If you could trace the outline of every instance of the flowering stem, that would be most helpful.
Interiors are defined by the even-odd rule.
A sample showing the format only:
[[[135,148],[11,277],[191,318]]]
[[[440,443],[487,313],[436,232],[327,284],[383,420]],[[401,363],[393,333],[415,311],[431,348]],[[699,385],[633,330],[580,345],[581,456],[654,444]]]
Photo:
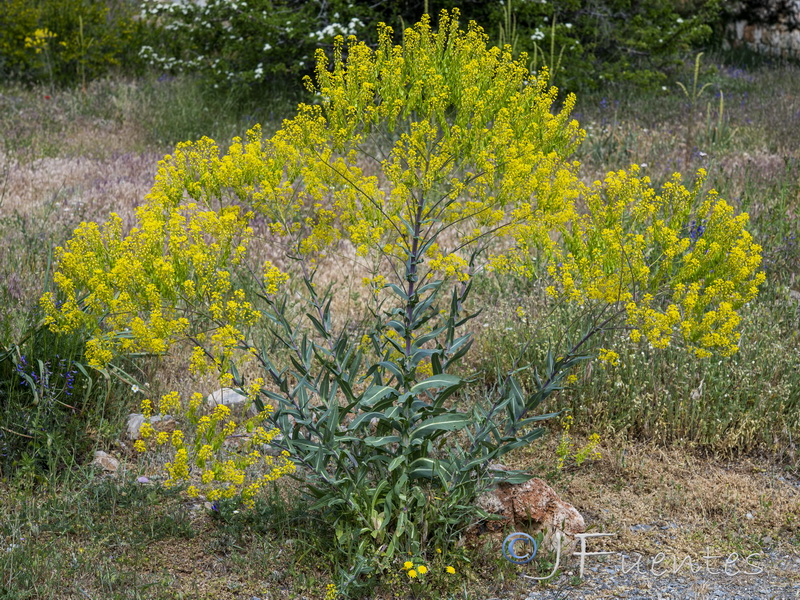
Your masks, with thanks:
[[[418,263],[421,262],[419,255],[420,251],[420,235],[422,223],[423,210],[425,203],[423,197],[418,202],[414,225],[413,237],[406,267],[406,279],[408,282],[405,312],[405,369],[407,374],[412,372],[412,365],[410,364],[413,327],[413,310],[417,303],[416,292],[416,285],[418,277],[417,270]],[[409,376],[404,383],[407,392],[409,388]]]

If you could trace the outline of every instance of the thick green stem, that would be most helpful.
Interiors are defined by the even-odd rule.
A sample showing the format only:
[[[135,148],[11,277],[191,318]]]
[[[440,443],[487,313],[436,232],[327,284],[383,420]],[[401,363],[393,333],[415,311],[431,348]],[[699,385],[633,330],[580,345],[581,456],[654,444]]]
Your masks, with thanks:
[[[417,266],[420,261],[420,234],[421,230],[424,204],[424,198],[419,200],[417,211],[415,217],[413,237],[410,249],[409,258],[406,268],[406,279],[408,283],[406,293],[407,297],[405,311],[405,371],[410,374],[412,365],[410,364],[413,336],[413,311],[417,303],[416,292],[416,284],[418,279]],[[408,377],[404,383],[407,392],[410,387]]]

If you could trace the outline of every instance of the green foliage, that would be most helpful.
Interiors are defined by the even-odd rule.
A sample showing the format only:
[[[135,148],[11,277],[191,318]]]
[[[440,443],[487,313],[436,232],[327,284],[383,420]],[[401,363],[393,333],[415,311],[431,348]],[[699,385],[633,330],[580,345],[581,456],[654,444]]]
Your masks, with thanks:
[[[118,427],[126,396],[109,378],[90,373],[83,363],[86,337],[79,335],[56,336],[42,325],[42,313],[33,300],[52,284],[52,249],[41,241],[48,238],[63,239],[69,232],[68,218],[55,225],[56,208],[50,202],[41,210],[30,208],[28,214],[21,214],[18,207],[3,206],[5,198],[0,193],[0,205],[4,212],[0,220],[0,255],[13,258],[0,265],[0,403],[0,477],[30,485],[58,480],[72,468],[87,461],[95,445],[108,440]],[[16,165],[8,165],[7,170],[0,172],[0,186],[5,187]]]
[[[34,53],[25,48],[25,39],[33,34],[37,28],[38,12],[29,0],[9,0],[0,5],[0,73],[7,77],[15,75],[19,77],[21,73],[32,69],[34,62]]]
[[[676,2],[631,2],[627,0],[570,0],[566,2],[435,2],[374,3],[366,0],[325,2],[246,0],[236,2],[213,0],[203,3],[169,3],[162,0],[146,0],[142,7],[150,23],[164,27],[170,34],[142,49],[142,56],[152,65],[164,70],[201,73],[215,85],[258,86],[287,74],[308,73],[312,67],[314,47],[331,44],[335,35],[357,35],[375,45],[374,28],[381,21],[399,30],[418,20],[426,9],[435,11],[460,7],[465,18],[482,24],[499,45],[510,44],[515,55],[527,51],[533,72],[546,65],[555,81],[569,90],[593,88],[617,81],[632,81],[648,87],[664,84],[665,71],[678,66],[687,50],[707,40],[719,13],[716,0],[703,1],[690,8]]]
[[[616,349],[620,356],[617,363],[595,361],[587,370],[566,376],[564,390],[555,397],[551,410],[565,410],[575,417],[573,429],[587,436],[596,431],[603,441],[618,436],[666,445],[687,445],[723,455],[769,451],[780,454],[789,450],[800,429],[800,378],[792,367],[796,358],[792,350],[800,340],[797,301],[791,298],[789,288],[775,281],[744,311],[741,348],[730,360],[698,359],[675,347],[656,352],[646,343],[632,343],[624,332],[608,332],[601,343]],[[476,295],[501,299],[492,318],[478,339],[471,366],[485,372],[497,363],[506,364],[518,357],[520,346],[531,341],[524,354],[524,362],[541,362],[549,340],[588,326],[593,316],[570,305],[544,313],[543,292],[503,275],[496,283],[497,288],[476,290]],[[521,317],[514,308],[522,304],[525,314]]]
[[[88,80],[103,75],[113,69],[133,70],[140,64],[137,57],[138,47],[145,38],[145,32],[134,18],[130,4],[122,0],[111,2],[100,0],[10,0],[0,5],[0,72],[3,76],[27,82],[43,82],[60,85],[86,84]]]
[[[342,0],[332,2],[288,0],[242,0],[234,3],[229,0],[210,0],[206,2],[165,2],[161,0],[145,0],[142,4],[142,13],[150,24],[161,27],[168,34],[141,48],[141,57],[151,65],[165,71],[198,73],[214,86],[256,87],[270,81],[307,71],[311,65],[314,49],[321,43],[330,43],[335,35],[352,35],[360,32],[364,26],[360,9]]]
[[[688,105],[687,128],[685,146],[685,164],[690,164],[691,155],[694,150],[694,143],[696,112],[696,107],[705,90],[712,84],[709,83],[699,84],[701,59],[704,53],[698,53],[695,58],[692,82],[689,88],[681,82],[676,82],[688,101]],[[722,117],[722,113],[724,105],[724,101],[722,96],[720,96],[720,120]],[[709,118],[710,116],[710,106],[709,108]]]
[[[685,53],[693,47],[707,40],[718,17],[718,3],[712,0],[687,8],[683,2],[631,2],[627,0],[569,0],[564,2],[516,2],[512,4],[515,17],[516,51],[525,51],[541,65],[546,63],[553,71],[557,64],[559,69],[553,75],[558,83],[568,89],[593,89],[618,81],[632,81],[647,88],[664,84],[668,71],[680,65]]]
[[[509,471],[488,472],[488,465],[514,449],[528,445],[544,433],[537,423],[553,415],[529,415],[558,388],[563,375],[584,357],[572,353],[555,361],[552,355],[534,393],[525,393],[514,373],[507,375],[501,387],[486,400],[476,399],[465,412],[460,404],[451,400],[471,381],[452,373],[471,345],[471,334],[457,332],[475,315],[463,314],[470,286],[450,291],[442,281],[431,281],[410,296],[394,285],[392,291],[403,310],[388,310],[377,316],[376,326],[357,344],[344,333],[333,334],[330,318],[330,295],[318,297],[311,280],[306,281],[313,313],[307,315],[316,330],[316,339],[298,331],[286,317],[286,300],[273,304],[277,338],[291,355],[291,367],[280,369],[265,351],[260,357],[280,392],[265,391],[266,397],[280,406],[273,421],[285,434],[283,444],[309,472],[307,488],[315,501],[312,507],[330,514],[339,547],[357,561],[352,576],[378,567],[390,569],[394,556],[426,555],[432,547],[449,548],[466,526],[485,516],[471,502],[479,491],[497,481],[523,481],[531,475]],[[452,292],[448,309],[437,318],[432,313],[443,291]],[[404,349],[401,336],[391,335],[401,328],[411,341]],[[431,364],[431,376],[424,376],[424,364]]]
[[[91,454],[91,450],[100,439],[111,434],[109,423],[121,417],[120,406],[109,400],[113,385],[91,375],[80,359],[83,353],[83,338],[79,336],[55,336],[44,327],[30,333],[19,345],[0,346],[0,460],[0,476],[13,478],[24,484],[34,484],[59,475],[65,470],[84,462]]]

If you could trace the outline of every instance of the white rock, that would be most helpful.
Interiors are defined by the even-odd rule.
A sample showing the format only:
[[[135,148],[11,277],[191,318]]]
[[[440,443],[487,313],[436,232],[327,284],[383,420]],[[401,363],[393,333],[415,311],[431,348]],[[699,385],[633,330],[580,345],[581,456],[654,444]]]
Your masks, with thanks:
[[[126,430],[128,437],[132,440],[136,440],[140,438],[140,429],[145,420],[143,414],[135,413],[129,415],[126,422]]]
[[[126,422],[126,432],[129,438],[134,441],[140,439],[140,430],[146,419],[143,414],[137,413],[130,414]],[[155,415],[150,418],[150,422],[156,430],[174,430],[174,420],[168,415]],[[162,427],[155,426],[158,423],[162,423]]]
[[[262,447],[262,453],[272,456],[279,456],[283,450],[279,448],[272,444],[279,444],[283,442],[283,435],[279,434],[271,441],[273,443]]]
[[[91,464],[100,467],[106,472],[111,474],[116,473],[119,467],[119,461],[110,455],[102,451],[96,451],[94,455],[94,459]]]
[[[746,25],[746,21],[740,20],[735,23],[736,33],[736,40],[742,40],[744,36],[744,30]]]
[[[224,405],[229,407],[231,412],[241,414],[248,401],[247,397],[243,394],[231,388],[222,388],[206,396],[205,405],[207,410],[211,411],[218,405]],[[248,412],[252,415],[258,414],[255,406],[251,404]]]

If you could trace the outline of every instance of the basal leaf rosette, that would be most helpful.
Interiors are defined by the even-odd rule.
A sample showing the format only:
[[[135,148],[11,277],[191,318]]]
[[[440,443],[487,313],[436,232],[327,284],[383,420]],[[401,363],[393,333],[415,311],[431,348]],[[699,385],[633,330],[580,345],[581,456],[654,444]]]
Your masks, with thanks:
[[[653,347],[665,348],[676,337],[681,338],[695,355],[705,358],[715,352],[727,357],[737,351],[739,339],[737,310],[755,298],[766,276],[761,270],[761,248],[746,230],[747,213],[735,215],[733,209],[713,190],[703,192],[705,172],[701,169],[692,189],[685,188],[678,173],[657,192],[635,164],[629,170],[609,173],[604,180],[587,187],[582,199],[585,210],[563,232],[564,244],[549,272],[558,282],[550,291],[578,303],[595,302],[618,305],[624,309],[631,339],[636,342],[645,337]]]

